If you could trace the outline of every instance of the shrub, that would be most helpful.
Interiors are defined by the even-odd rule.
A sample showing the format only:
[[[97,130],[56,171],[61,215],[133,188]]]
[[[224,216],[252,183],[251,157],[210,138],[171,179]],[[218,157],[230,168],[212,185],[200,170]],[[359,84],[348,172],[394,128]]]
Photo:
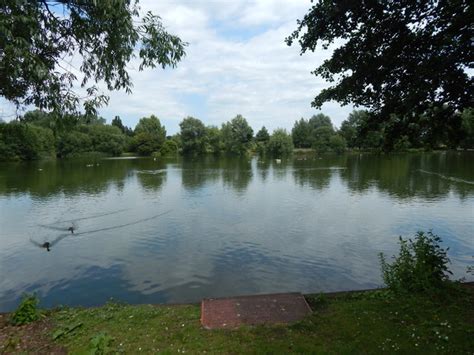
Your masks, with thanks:
[[[400,237],[400,251],[397,257],[394,256],[394,262],[390,264],[386,262],[385,256],[381,252],[380,259],[383,279],[389,289],[397,293],[422,292],[434,292],[442,288],[447,284],[448,278],[448,274],[452,274],[449,270],[447,265],[449,262],[447,255],[447,251],[440,246],[441,238],[429,231],[428,233],[418,232],[415,236],[414,240],[410,239],[406,240]]]
[[[112,350],[110,346],[112,342],[114,339],[105,333],[98,333],[92,338],[91,339],[89,345],[89,353],[91,354],[95,354],[100,355],[110,353]]]
[[[38,298],[34,295],[24,295],[24,296],[20,304],[13,314],[11,315],[10,322],[15,325],[21,325],[29,323],[36,321],[39,317],[39,312],[37,306],[39,302]]]

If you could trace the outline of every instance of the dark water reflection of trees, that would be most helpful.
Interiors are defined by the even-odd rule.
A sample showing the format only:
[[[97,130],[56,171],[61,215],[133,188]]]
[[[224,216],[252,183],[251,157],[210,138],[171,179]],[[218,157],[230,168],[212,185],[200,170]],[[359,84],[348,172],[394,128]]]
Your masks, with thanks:
[[[420,197],[429,199],[443,197],[451,191],[463,198],[474,192],[474,154],[466,153],[444,152],[442,153],[408,154],[399,154],[376,156],[369,154],[358,154],[347,156],[346,163],[347,169],[341,170],[340,175],[352,192],[363,193],[374,187],[395,197],[400,198]]]
[[[276,163],[273,159],[222,156],[186,157],[168,160],[137,159],[133,160],[102,160],[94,161],[72,160],[29,163],[0,163],[0,196],[12,196],[28,194],[35,198],[47,198],[62,194],[69,196],[104,193],[112,186],[122,191],[128,179],[135,177],[145,192],[158,192],[170,177],[170,168],[175,168],[180,173],[182,187],[193,192],[209,185],[221,184],[238,194],[246,194],[249,184],[256,179],[264,184],[273,181],[288,182],[292,181],[298,186],[319,190],[328,189],[336,178],[353,193],[364,193],[373,188],[400,199],[419,197],[427,199],[440,198],[452,192],[462,199],[474,193],[474,152],[442,152],[440,153],[422,153],[379,155],[363,153],[359,154],[331,155],[319,157],[296,157]]]

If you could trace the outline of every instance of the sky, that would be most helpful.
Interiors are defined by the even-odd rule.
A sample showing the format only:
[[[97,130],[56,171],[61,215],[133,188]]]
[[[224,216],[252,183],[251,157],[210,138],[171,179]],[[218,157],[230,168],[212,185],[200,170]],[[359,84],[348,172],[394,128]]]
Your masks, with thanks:
[[[166,127],[168,134],[179,132],[179,123],[186,115],[201,119],[207,125],[220,125],[239,114],[243,115],[256,132],[264,125],[271,131],[278,127],[290,130],[296,120],[302,117],[308,118],[320,112],[329,115],[337,127],[346,118],[353,107],[340,105],[334,102],[326,103],[320,111],[311,107],[311,101],[328,83],[310,73],[331,55],[331,49],[306,53],[301,57],[299,45],[287,46],[283,40],[297,28],[296,20],[303,17],[311,6],[310,0],[180,0],[168,1],[140,0],[143,13],[150,11],[159,15],[168,31],[177,35],[188,44],[185,57],[175,69],[146,69],[140,72],[137,65],[131,63],[128,68],[134,85],[132,95],[122,92],[108,92],[110,99],[109,106],[99,109],[99,114],[110,122],[117,114],[127,126],[134,127],[140,118],[155,114]],[[0,115],[7,118],[16,110],[2,99],[0,105]]]

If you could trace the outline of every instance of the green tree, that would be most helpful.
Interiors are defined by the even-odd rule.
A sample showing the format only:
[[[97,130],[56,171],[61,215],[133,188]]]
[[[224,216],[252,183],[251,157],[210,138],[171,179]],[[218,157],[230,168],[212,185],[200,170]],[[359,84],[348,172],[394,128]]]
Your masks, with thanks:
[[[180,133],[177,133],[172,136],[169,137],[170,140],[174,141],[177,147],[178,147],[178,151],[182,149],[182,142]]]
[[[33,105],[39,108],[62,112],[77,110],[80,104],[80,95],[73,90],[78,77],[66,68],[64,59],[73,54],[82,61],[78,67],[82,75],[81,86],[86,87],[87,97],[83,104],[85,111],[93,114],[96,108],[108,102],[108,97],[99,93],[95,83],[103,81],[109,90],[124,90],[130,94],[132,85],[131,79],[127,71],[127,64],[138,55],[140,61],[139,70],[159,65],[164,68],[169,66],[174,67],[184,55],[185,44],[177,37],[168,33],[163,26],[159,17],[149,12],[140,19],[138,1],[125,0],[121,1],[52,1],[48,0],[36,1],[3,0],[0,13],[0,80],[0,95],[18,106]]]
[[[92,140],[89,134],[74,130],[73,131],[67,132],[60,137],[58,141],[58,147],[57,151],[59,157],[69,157],[92,151]]]
[[[298,24],[298,28],[286,40],[290,46],[297,39],[303,53],[316,50],[318,43],[326,48],[333,43],[343,43],[334,50],[331,58],[325,61],[313,72],[334,84],[319,93],[311,104],[315,107],[321,107],[323,103],[334,100],[343,104],[352,103],[370,108],[371,119],[381,123],[390,121],[390,115],[395,114],[399,119],[386,128],[386,138],[389,142],[388,148],[409,129],[410,124],[419,122],[424,117],[437,132],[449,131],[453,127],[455,132],[460,122],[457,113],[472,106],[474,83],[468,69],[473,69],[472,48],[472,7],[468,1],[403,1],[345,2],[324,0],[316,3]]]
[[[256,141],[262,143],[267,144],[270,139],[270,135],[264,125],[257,133],[255,137]]]
[[[329,139],[329,146],[331,150],[332,151],[339,154],[345,152],[347,145],[346,140],[339,134],[334,134],[336,135],[332,135]]]
[[[313,131],[321,127],[329,127],[333,130],[333,126],[330,117],[321,113],[320,114],[314,115],[308,120],[308,124],[311,131]]]
[[[160,120],[156,116],[152,115],[148,117],[141,118],[135,128],[134,132],[135,134],[132,140],[131,146],[134,151],[141,155],[148,156],[155,152],[159,152],[166,139],[166,132],[165,127],[161,125]]]
[[[135,134],[142,133],[148,133],[158,137],[164,141],[166,137],[166,131],[164,126],[162,126],[160,120],[156,116],[152,115],[149,117],[145,117],[141,118],[135,128],[134,132]]]
[[[160,150],[161,155],[164,156],[169,156],[176,155],[178,152],[178,146],[174,140],[168,139],[164,142],[164,143]]]
[[[313,139],[312,146],[313,149],[320,153],[323,153],[331,150],[330,139],[334,134],[334,130],[331,126],[323,125],[313,130],[312,135]]]
[[[385,124],[381,124],[370,119],[370,113],[365,110],[355,110],[350,113],[348,119],[342,122],[339,134],[344,137],[349,147],[352,148],[356,147],[360,149],[382,149],[384,138]]]
[[[116,127],[119,128],[124,134],[125,128],[125,126],[124,126],[120,117],[121,116],[115,116],[111,123],[111,125]]]
[[[29,124],[13,121],[14,122],[0,124],[0,160],[34,160],[43,157],[51,157],[55,155],[55,141],[53,133],[50,129],[45,128]]]
[[[125,142],[125,137],[121,130],[118,127],[110,125],[83,125],[78,127],[78,131],[86,134],[90,137],[91,143],[89,150],[91,151],[104,153],[108,155],[118,156],[124,151],[126,140]]]
[[[470,108],[463,111],[461,115],[462,121],[462,127],[463,137],[461,141],[461,147],[466,148],[464,149],[470,148],[474,148],[474,109]]]
[[[266,128],[263,126],[257,133],[255,137],[256,145],[256,149],[257,153],[261,154],[265,154],[267,151],[267,146],[270,139],[270,136]]]
[[[24,114],[23,117],[20,117],[20,121],[50,129],[52,130],[55,136],[59,135],[64,132],[69,131],[73,129],[83,120],[82,116],[71,114],[59,115],[55,113],[42,111],[43,110],[32,110],[34,111],[29,111]]]
[[[276,157],[282,157],[287,156],[293,153],[294,146],[293,141],[291,135],[287,133],[286,129],[276,129],[272,134],[269,141],[267,145],[267,149],[268,153]]]
[[[218,153],[222,151],[223,150],[222,135],[222,134],[219,128],[215,126],[209,126],[206,128],[207,140],[207,151],[214,153]]]
[[[237,115],[234,119],[222,125],[222,133],[223,143],[227,151],[232,153],[241,155],[247,153],[250,148],[252,141],[253,136],[253,132],[252,128],[248,125],[247,121],[242,115]]]
[[[205,153],[206,149],[207,141],[207,131],[205,125],[198,119],[191,117],[186,117],[180,124],[180,132],[182,144],[183,153],[187,154],[191,153],[196,154],[200,154]]]
[[[129,137],[133,135],[133,131],[128,127],[124,125],[123,124],[121,119],[120,116],[115,116],[113,120],[112,121],[112,126],[115,126],[120,129],[122,133]]]
[[[140,155],[145,156],[149,156],[153,153],[158,152],[161,150],[163,144],[153,135],[149,133],[145,132],[141,132],[135,134],[132,140],[131,146],[132,150]]]
[[[295,147],[300,148],[310,148],[312,140],[311,135],[311,129],[309,125],[308,121],[303,118],[302,117],[299,121],[295,121],[295,123],[292,129],[292,137]]]

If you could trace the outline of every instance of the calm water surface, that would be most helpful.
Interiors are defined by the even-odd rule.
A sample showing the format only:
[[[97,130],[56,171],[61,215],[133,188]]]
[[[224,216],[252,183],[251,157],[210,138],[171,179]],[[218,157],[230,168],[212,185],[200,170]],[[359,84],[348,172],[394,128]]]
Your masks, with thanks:
[[[443,238],[448,247],[455,278],[466,276],[466,266],[474,264],[474,153],[453,153],[382,155],[363,154],[290,160],[277,164],[271,160],[204,157],[192,159],[179,158],[156,161],[150,159],[85,161],[62,161],[22,164],[0,163],[0,312],[15,308],[23,292],[37,292],[45,307],[60,305],[99,305],[112,298],[133,303],[188,302],[208,297],[291,291],[312,292],[370,288],[381,286],[378,258],[379,251],[392,255],[398,250],[398,235],[410,236],[418,230],[432,230]],[[78,227],[74,235],[68,234],[67,228],[72,225]],[[46,242],[52,243],[50,252],[40,246]]]

